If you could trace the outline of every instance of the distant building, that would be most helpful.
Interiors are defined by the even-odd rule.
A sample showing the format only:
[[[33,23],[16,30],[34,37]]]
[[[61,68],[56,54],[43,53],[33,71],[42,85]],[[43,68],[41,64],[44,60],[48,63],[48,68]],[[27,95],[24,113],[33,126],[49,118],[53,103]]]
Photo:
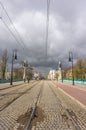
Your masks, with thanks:
[[[66,74],[66,78],[67,78],[71,79],[72,77],[72,68],[68,70]]]
[[[57,70],[50,70],[49,74],[48,75],[48,79],[54,80],[57,79],[58,75],[57,77]]]
[[[34,72],[33,77],[34,79],[39,80],[42,78],[41,74],[38,72]]]
[[[59,68],[58,73],[58,80],[62,79],[61,68]]]
[[[60,70],[50,70],[48,75],[48,79],[54,80],[58,80],[62,79],[61,68],[58,69]]]

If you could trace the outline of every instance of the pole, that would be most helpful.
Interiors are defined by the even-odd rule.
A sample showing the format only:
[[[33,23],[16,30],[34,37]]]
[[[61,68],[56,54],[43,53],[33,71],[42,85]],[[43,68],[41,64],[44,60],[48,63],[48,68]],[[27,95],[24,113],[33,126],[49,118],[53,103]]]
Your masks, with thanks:
[[[73,56],[72,58],[72,83],[74,86],[74,74],[73,63]]]
[[[13,53],[12,59],[12,63],[11,72],[11,76],[10,85],[12,85],[13,77],[13,65],[14,55]]]
[[[69,52],[69,62],[72,62],[72,85],[76,84],[74,82],[74,71],[73,67],[74,69],[73,64],[73,53],[71,52]]]
[[[11,84],[12,86],[13,78],[13,61],[16,60],[17,60],[17,50],[13,50],[12,61],[11,74],[10,86]]]
[[[59,65],[61,72],[61,80],[63,84],[63,77],[62,66],[61,62],[59,60]]]
[[[62,82],[63,84],[63,76],[62,67],[61,70]]]

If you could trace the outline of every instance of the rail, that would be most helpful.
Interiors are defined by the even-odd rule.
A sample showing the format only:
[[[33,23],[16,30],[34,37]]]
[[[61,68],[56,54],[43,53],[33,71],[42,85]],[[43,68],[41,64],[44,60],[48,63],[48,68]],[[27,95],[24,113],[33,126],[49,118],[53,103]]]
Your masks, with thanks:
[[[76,117],[74,113],[73,116],[72,115],[73,112],[71,111],[70,113],[70,110],[65,108],[65,107],[61,101],[60,100],[59,98],[60,106],[62,108],[61,111],[62,109],[65,110],[66,115],[71,122],[74,128],[74,130],[81,130],[80,126],[78,125],[79,123],[78,121],[78,124],[76,119],[75,121],[73,117],[74,115],[75,119]],[[51,90],[57,99],[57,94],[56,93],[50,85],[48,84],[51,89]]]
[[[40,96],[42,92],[42,88],[44,87],[41,87],[38,93],[34,103],[31,109],[30,118],[29,118],[26,126],[24,130],[30,130],[31,128],[31,123],[35,116],[36,108],[37,108],[37,104],[39,100]]]

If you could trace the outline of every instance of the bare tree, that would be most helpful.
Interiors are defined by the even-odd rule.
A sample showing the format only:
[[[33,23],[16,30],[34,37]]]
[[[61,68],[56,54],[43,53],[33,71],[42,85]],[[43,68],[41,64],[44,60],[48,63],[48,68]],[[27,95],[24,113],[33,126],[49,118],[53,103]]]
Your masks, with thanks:
[[[4,50],[1,58],[0,68],[1,74],[1,78],[4,79],[5,79],[5,76],[7,64],[8,57],[7,54],[7,50],[8,49]]]
[[[14,78],[18,79],[18,78],[22,79],[23,72],[23,68],[22,67],[18,68],[14,68],[13,72],[14,70]]]

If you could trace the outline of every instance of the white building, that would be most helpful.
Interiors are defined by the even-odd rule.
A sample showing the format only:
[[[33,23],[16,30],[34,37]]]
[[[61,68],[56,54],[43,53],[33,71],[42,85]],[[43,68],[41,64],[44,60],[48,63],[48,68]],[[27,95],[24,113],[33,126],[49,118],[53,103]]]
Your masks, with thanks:
[[[59,70],[50,70],[48,75],[48,79],[54,80],[57,79],[55,80],[60,80],[62,76],[61,75],[61,69],[59,67]]]
[[[57,77],[57,70],[50,70],[49,74],[48,75],[48,79],[55,80]]]
[[[62,79],[61,68],[59,68],[58,73],[58,80]]]

